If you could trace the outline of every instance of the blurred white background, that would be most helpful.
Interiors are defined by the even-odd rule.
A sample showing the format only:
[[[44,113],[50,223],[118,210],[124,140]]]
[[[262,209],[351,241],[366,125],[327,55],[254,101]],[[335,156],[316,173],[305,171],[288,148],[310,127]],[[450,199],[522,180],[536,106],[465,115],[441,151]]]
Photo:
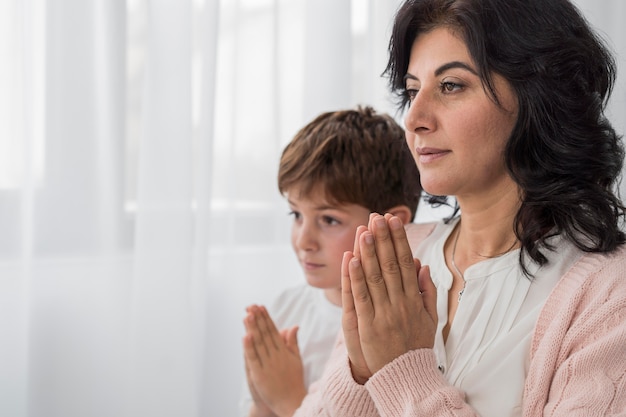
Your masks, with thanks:
[[[235,416],[244,373],[240,343],[244,308],[248,303],[268,303],[282,288],[301,282],[300,270],[290,249],[288,208],[274,184],[281,150],[300,127],[321,112],[365,104],[396,114],[380,75],[384,69],[390,25],[398,0],[0,0],[0,417]],[[618,131],[626,132],[626,3],[622,0],[577,0],[591,22],[602,32],[619,57],[618,85],[609,108]],[[439,216],[423,204],[417,221]]]

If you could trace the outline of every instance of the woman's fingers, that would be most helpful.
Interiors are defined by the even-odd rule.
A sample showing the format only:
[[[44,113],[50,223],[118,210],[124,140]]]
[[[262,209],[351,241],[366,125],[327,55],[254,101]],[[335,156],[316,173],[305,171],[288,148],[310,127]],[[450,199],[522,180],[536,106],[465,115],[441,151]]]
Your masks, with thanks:
[[[360,258],[354,258],[350,263],[350,275],[352,283],[352,289],[356,304],[368,303],[375,310],[377,305],[384,305],[388,303],[388,298],[386,284],[377,251],[377,243],[373,234],[370,230],[361,234],[359,243],[361,254]],[[356,305],[357,311],[359,313],[359,305]]]
[[[418,275],[419,287],[422,297],[424,308],[431,317],[436,325],[438,321],[437,314],[437,290],[431,278],[429,266],[420,267],[417,259],[416,262],[416,267],[419,271]]]
[[[355,305],[353,296],[351,280],[349,270],[349,264],[352,259],[356,259],[351,252],[345,252],[342,259],[341,272],[342,306],[343,314],[342,316],[344,332],[347,330],[351,331],[357,328]]]
[[[389,215],[387,219],[393,245],[395,252],[395,259],[398,265],[399,272],[401,276],[401,285],[388,285],[390,298],[406,296],[412,297],[420,293],[417,276],[420,265],[417,265],[417,269],[404,227],[402,221],[397,217]],[[395,292],[391,292],[392,288]]]
[[[363,233],[361,240],[361,247],[362,253],[361,260],[374,306],[397,302],[407,295],[412,297],[419,293],[419,288],[417,282],[417,272],[414,265],[411,250],[402,221],[397,217],[388,214],[384,216],[374,215],[370,217],[370,232],[374,239],[370,238],[367,233]]]
[[[412,298],[419,295],[419,288],[416,268],[414,264],[412,253],[402,221],[397,217],[387,214],[383,216],[372,212],[367,230],[358,229],[357,238],[355,242],[355,250],[360,255],[353,254],[360,262],[360,272],[355,268],[352,285],[353,297],[357,298],[364,303],[371,303],[375,315],[377,306],[383,306],[392,303],[398,302],[407,296]],[[367,287],[354,286],[360,284],[362,276]]]
[[[352,374],[356,382],[363,384],[367,381],[372,374],[368,367],[362,351],[359,328],[361,320],[372,322],[372,308],[371,301],[365,280],[362,274],[355,270],[355,267],[360,270],[359,261],[350,252],[346,252],[343,257],[341,274],[342,278],[342,306],[343,310],[342,323],[344,338],[351,366]]]
[[[360,253],[360,237],[364,232],[368,231],[368,230],[367,226],[362,226],[357,227],[355,234],[354,248],[352,254],[355,258],[360,258],[361,254]]]

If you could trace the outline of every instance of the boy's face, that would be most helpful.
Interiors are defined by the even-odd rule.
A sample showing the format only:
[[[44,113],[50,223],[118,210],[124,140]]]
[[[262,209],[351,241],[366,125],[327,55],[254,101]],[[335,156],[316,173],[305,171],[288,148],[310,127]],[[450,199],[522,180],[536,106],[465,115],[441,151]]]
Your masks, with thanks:
[[[327,290],[327,297],[331,300],[341,300],[341,264],[344,251],[353,251],[355,233],[358,225],[367,225],[370,211],[362,206],[354,204],[344,204],[340,205],[328,203],[324,193],[320,191],[316,191],[305,197],[299,197],[299,189],[292,189],[288,194],[288,200],[293,218],[291,238],[293,248],[306,277],[308,284],[314,287]]]

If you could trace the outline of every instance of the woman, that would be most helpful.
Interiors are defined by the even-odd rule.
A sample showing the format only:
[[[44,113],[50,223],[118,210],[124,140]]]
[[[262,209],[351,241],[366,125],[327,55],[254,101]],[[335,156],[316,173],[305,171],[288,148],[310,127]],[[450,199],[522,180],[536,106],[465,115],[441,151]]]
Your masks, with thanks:
[[[398,10],[392,35],[387,75],[405,110],[406,139],[419,168],[422,186],[431,196],[431,203],[441,203],[447,195],[456,197],[456,216],[438,224],[412,225],[405,230],[395,216],[372,214],[368,226],[358,229],[353,253],[345,253],[342,268],[343,333],[317,389],[311,392],[295,415],[370,416],[456,415],[505,416],[594,416],[626,414],[626,244],[622,227],[626,210],[613,191],[622,168],[624,153],[619,137],[603,114],[615,80],[614,59],[575,7],[568,0],[409,0]]]

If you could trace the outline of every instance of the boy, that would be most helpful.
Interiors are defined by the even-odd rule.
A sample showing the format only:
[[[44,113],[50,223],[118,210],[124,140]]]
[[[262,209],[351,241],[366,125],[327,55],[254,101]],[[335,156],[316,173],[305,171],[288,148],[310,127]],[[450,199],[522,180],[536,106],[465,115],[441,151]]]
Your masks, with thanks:
[[[278,189],[288,200],[293,220],[291,241],[294,251],[304,271],[307,283],[284,291],[274,303],[271,317],[263,306],[249,305],[244,322],[246,332],[243,341],[247,380],[249,391],[242,402],[242,414],[250,417],[291,415],[299,406],[310,384],[319,378],[341,326],[341,294],[340,273],[343,253],[353,249],[355,233],[358,226],[367,224],[371,212],[392,213],[407,223],[413,222],[421,192],[417,167],[405,142],[404,130],[390,116],[377,114],[371,107],[323,113],[300,130],[283,151],[278,172]],[[271,402],[272,393],[292,399],[289,409],[277,410]]]

